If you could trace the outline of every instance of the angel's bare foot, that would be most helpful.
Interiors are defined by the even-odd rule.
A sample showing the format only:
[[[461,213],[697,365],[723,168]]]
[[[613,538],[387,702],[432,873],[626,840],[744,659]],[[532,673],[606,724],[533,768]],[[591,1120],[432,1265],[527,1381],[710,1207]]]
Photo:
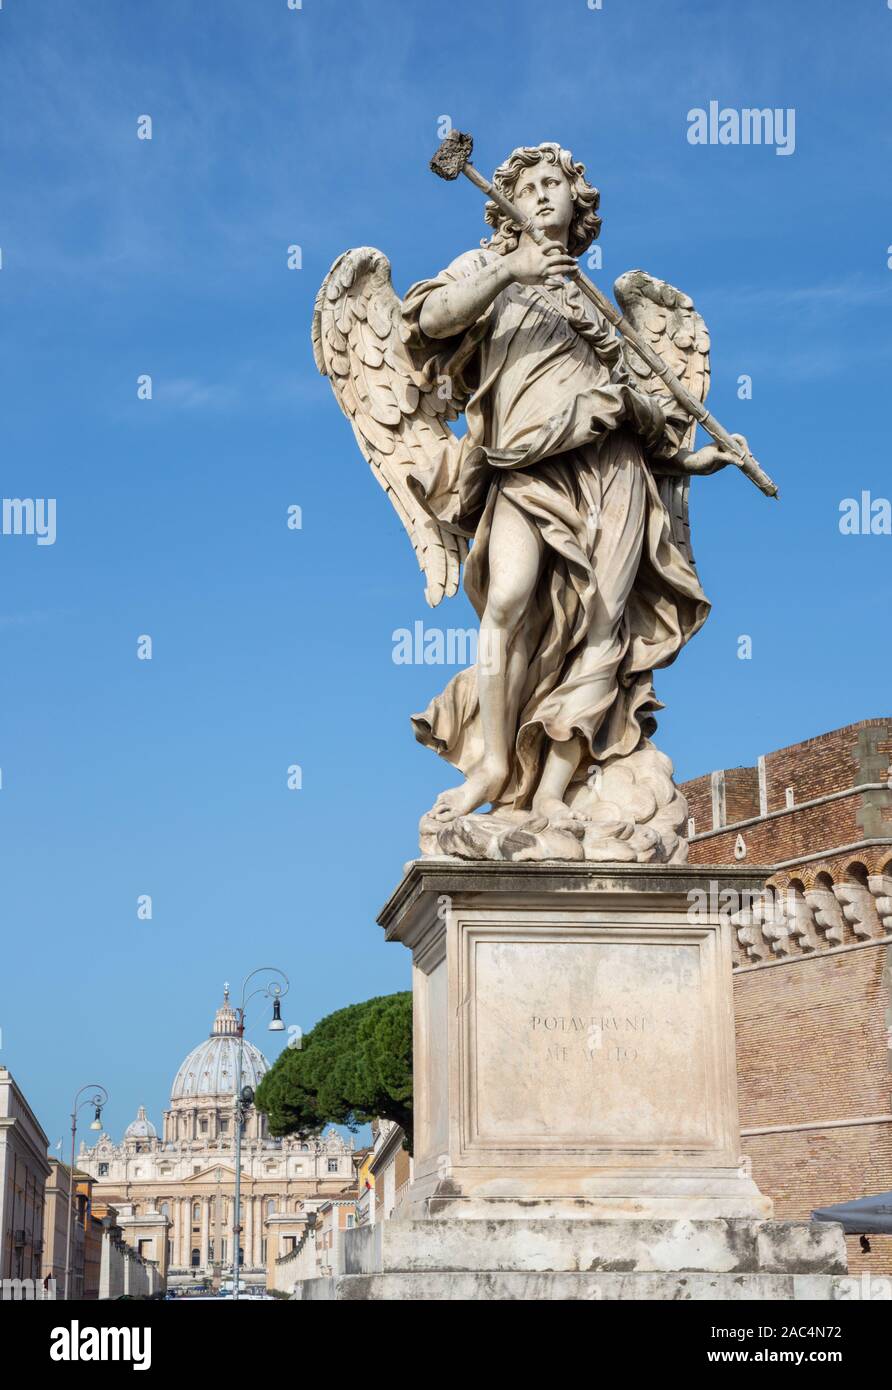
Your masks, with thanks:
[[[533,799],[532,810],[536,815],[545,817],[552,826],[569,822],[582,822],[585,818],[582,814],[573,810],[559,798],[552,796],[547,796]]]
[[[441,820],[451,820],[470,813],[482,805],[493,800],[501,791],[506,779],[507,771],[502,765],[485,762],[469,776],[463,785],[441,793],[430,812],[431,817]]]

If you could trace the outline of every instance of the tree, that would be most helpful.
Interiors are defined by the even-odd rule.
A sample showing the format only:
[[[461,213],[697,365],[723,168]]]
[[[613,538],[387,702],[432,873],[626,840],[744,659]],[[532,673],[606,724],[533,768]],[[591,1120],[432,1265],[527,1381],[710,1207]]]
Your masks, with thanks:
[[[268,1115],[270,1132],[275,1135],[318,1133],[325,1124],[342,1124],[353,1130],[377,1116],[392,1120],[404,1129],[410,1149],[412,1138],[412,997],[410,991],[376,998],[341,1009],[322,1019],[302,1038],[300,1047],[287,1047],[261,1081],[255,1097],[256,1107]]]

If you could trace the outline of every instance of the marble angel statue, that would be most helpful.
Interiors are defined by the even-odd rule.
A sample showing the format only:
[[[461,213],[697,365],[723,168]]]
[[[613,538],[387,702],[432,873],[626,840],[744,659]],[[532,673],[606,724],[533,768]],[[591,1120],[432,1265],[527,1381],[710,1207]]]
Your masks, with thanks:
[[[413,722],[416,738],[459,769],[465,781],[443,792],[420,823],[422,852],[474,858],[681,862],[687,855],[685,801],[673,784],[671,761],[649,741],[655,727],[654,669],[671,664],[710,612],[692,558],[687,517],[689,476],[712,473],[735,459],[716,443],[693,450],[696,423],[666,393],[662,383],[578,289],[577,260],[600,233],[599,194],[568,150],[548,143],[515,149],[493,176],[493,185],[546,235],[539,243],[488,202],[484,213],[493,235],[399,299],[392,286],[388,259],[372,247],[347,251],[334,263],[317,296],[313,324],[314,351],[364,454],[411,536],[432,606],[457,591],[460,575],[481,623],[477,663],[456,675]],[[689,297],[636,269],[619,278],[614,291],[629,323],[654,346],[699,402],[709,383],[709,337]],[[463,411],[468,429],[460,440],[448,426]]]

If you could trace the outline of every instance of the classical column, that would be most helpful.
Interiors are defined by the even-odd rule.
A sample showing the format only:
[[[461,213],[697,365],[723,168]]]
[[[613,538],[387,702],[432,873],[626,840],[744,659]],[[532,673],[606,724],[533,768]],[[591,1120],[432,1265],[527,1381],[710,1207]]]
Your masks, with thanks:
[[[247,1196],[242,1199],[242,1223],[243,1228],[242,1237],[242,1245],[244,1252],[244,1264],[246,1268],[253,1264],[252,1253],[252,1245],[254,1222],[254,1197]]]
[[[172,1232],[172,1264],[178,1267],[182,1264],[182,1234],[183,1230],[182,1199],[174,1197],[171,1202],[171,1209],[174,1221]]]
[[[181,1218],[181,1265],[188,1268],[190,1264],[191,1248],[191,1198],[182,1198],[180,1202]]]
[[[182,1265],[183,1229],[183,1207],[182,1198],[174,1198],[171,1205],[175,1223],[173,1231],[172,1258],[172,1263],[178,1267]]]
[[[208,1248],[209,1236],[210,1199],[203,1196],[200,1200],[201,1224],[200,1246],[201,1256],[201,1267],[206,1268],[209,1263],[209,1252]]]
[[[262,1266],[262,1243],[264,1231],[265,1208],[264,1203],[265,1199],[259,1199],[258,1204],[254,1229],[255,1240],[254,1247],[254,1262],[256,1266]]]
[[[192,1198],[186,1196],[183,1200],[183,1263],[187,1270],[192,1262]]]

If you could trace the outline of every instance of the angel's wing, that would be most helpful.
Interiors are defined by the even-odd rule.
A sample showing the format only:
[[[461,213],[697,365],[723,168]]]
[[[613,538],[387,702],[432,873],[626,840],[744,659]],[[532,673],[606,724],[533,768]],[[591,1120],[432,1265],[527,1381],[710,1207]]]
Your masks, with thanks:
[[[689,297],[667,283],[638,270],[632,270],[619,277],[614,286],[616,298],[630,324],[655,350],[699,402],[704,402],[708,393],[710,376],[709,335],[705,324]],[[693,566],[688,507],[690,477],[663,477],[658,480],[661,496],[669,515],[674,540]],[[645,361],[628,344],[625,349],[626,360],[641,390],[649,394],[665,395],[665,386]],[[680,444],[686,448],[692,448],[697,424],[693,419]]]
[[[328,376],[339,404],[352,425],[359,447],[388,496],[408,534],[427,582],[424,596],[432,607],[457,591],[461,564],[467,554],[467,540],[439,526],[409,486],[408,475],[412,464],[431,464],[447,451],[459,450],[459,442],[446,423],[459,413],[413,363],[401,335],[400,301],[391,284],[389,260],[375,248],[361,247],[345,252],[335,261],[316,295],[312,329],[314,356],[320,373]]]

